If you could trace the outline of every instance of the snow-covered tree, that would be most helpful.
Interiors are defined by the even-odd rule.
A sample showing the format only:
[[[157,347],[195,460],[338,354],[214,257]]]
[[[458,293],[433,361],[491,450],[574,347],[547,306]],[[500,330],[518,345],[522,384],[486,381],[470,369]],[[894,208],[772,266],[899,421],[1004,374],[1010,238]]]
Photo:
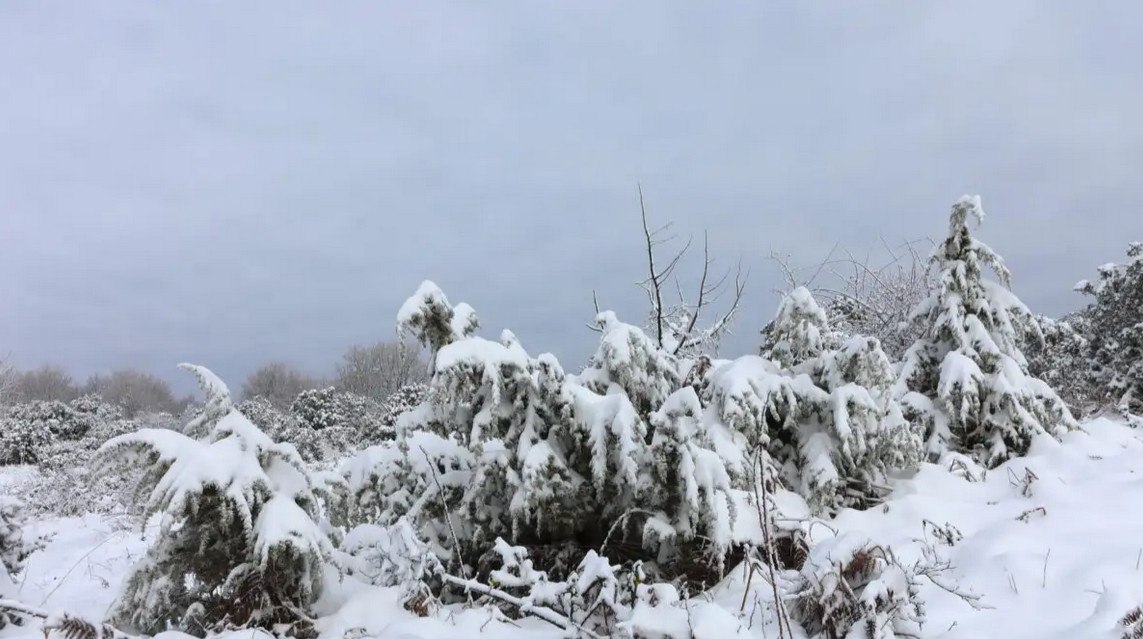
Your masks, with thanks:
[[[1099,268],[1099,282],[1082,281],[1076,284],[1076,289],[1095,298],[1085,314],[1089,322],[1088,333],[1090,353],[1095,365],[1093,381],[1107,392],[1105,401],[1112,403],[1124,414],[1143,415],[1143,242],[1132,242],[1127,251],[1128,261],[1123,264],[1107,264]]]
[[[641,416],[646,416],[657,410],[681,382],[678,363],[675,357],[659,347],[649,336],[636,326],[620,321],[613,311],[604,311],[597,316],[596,322],[602,333],[599,347],[586,368],[578,377],[584,385],[602,395],[611,393],[613,387],[624,394],[636,408]]]
[[[471,553],[501,537],[519,545],[556,549],[602,544],[615,526],[613,542],[624,547],[645,545],[647,553],[665,552],[700,535],[721,539],[720,552],[727,548],[729,507],[722,492],[729,488],[727,464],[711,451],[698,424],[702,408],[689,386],[690,400],[664,404],[680,384],[674,358],[660,350],[639,328],[620,322],[612,313],[600,313],[601,344],[582,375],[568,375],[550,353],[532,357],[508,330],[496,342],[474,335],[475,315],[469,307],[459,312],[435,286],[425,283],[401,310],[402,328],[413,332],[429,349],[435,366],[425,402],[400,416],[395,441],[368,449],[344,469],[361,513],[374,513],[380,523],[389,526],[405,515],[440,550],[461,547]],[[662,435],[654,435],[650,414],[661,410]],[[652,487],[655,472],[671,484]],[[457,557],[444,551],[441,558],[451,564]]]
[[[828,317],[818,304],[809,290],[804,287],[797,287],[782,299],[776,318],[764,330],[765,340],[762,349],[762,354],[785,368],[791,368],[799,364],[818,357],[824,352],[835,348],[841,336],[830,328]]]
[[[1025,346],[1029,373],[1042,380],[1054,389],[1067,404],[1074,415],[1089,414],[1102,403],[1104,394],[1100,384],[1094,379],[1095,373],[1090,340],[1091,324],[1087,312],[1078,312],[1059,319],[1054,319],[1041,316],[1037,317],[1044,341],[1033,340]]]
[[[918,458],[918,444],[890,390],[893,379],[892,366],[875,338],[854,337],[843,342],[808,289],[797,288],[781,302],[777,316],[768,328],[765,350],[774,360],[747,356],[715,369],[710,375],[709,400],[723,424],[743,435],[752,454],[764,453],[766,464],[777,470],[785,485],[801,494],[817,510],[827,512],[843,506],[864,506],[878,498],[890,470],[913,468]]]
[[[731,533],[734,506],[731,497],[732,483],[726,461],[716,453],[703,421],[703,408],[693,388],[685,387],[670,395],[659,410],[652,414],[650,421],[654,433],[650,449],[650,494],[647,498],[648,505],[661,510],[663,516],[648,520],[644,534],[659,546],[659,560],[669,560],[678,549],[678,540],[689,540],[698,537],[710,541],[710,554],[718,564],[732,542]]]
[[[204,367],[182,365],[196,375],[207,397],[204,411],[186,430],[204,433],[199,440],[170,430],[149,429],[116,437],[98,451],[103,459],[144,468],[142,487],[150,490],[144,512],[162,515],[158,539],[135,568],[116,604],[116,621],[148,635],[173,627],[198,635],[228,627],[272,627],[282,624],[302,633],[311,604],[321,595],[323,567],[331,553],[330,541],[318,525],[320,507],[311,478],[293,445],[275,443],[234,407],[225,384]]]
[[[340,390],[361,396],[380,403],[405,386],[425,382],[427,375],[427,367],[418,350],[404,341],[380,342],[365,346],[355,344],[343,355],[342,360],[338,365],[334,384]]]
[[[951,209],[948,237],[938,246],[931,259],[940,276],[936,290],[915,311],[912,319],[925,328],[921,338],[909,348],[902,364],[896,390],[910,418],[926,428],[926,450],[934,458],[950,448],[970,452],[990,466],[1025,452],[1036,435],[1060,433],[1075,423],[1066,405],[1046,383],[1030,375],[1018,342],[1025,333],[1041,340],[1039,326],[1025,305],[1010,290],[1010,273],[999,255],[970,234],[969,220],[983,221],[984,214],[978,197],[964,196]],[[987,280],[985,270],[991,268],[999,281]]]
[[[256,399],[263,399],[279,410],[287,410],[298,395],[303,391],[322,387],[321,381],[304,373],[284,362],[279,361],[265,364],[249,374],[242,386],[240,395],[244,402]]]

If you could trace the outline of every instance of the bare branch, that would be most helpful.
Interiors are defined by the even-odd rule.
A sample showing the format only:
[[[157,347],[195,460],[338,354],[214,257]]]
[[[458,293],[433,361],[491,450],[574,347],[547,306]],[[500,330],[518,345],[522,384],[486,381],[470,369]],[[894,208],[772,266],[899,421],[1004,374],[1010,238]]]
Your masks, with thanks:
[[[643,192],[640,184],[637,185],[641,212],[642,225],[645,237],[649,272],[650,276],[649,280],[653,290],[653,306],[655,314],[656,334],[657,345],[661,348],[663,343],[663,324],[661,292],[654,262],[653,238],[648,226]]]

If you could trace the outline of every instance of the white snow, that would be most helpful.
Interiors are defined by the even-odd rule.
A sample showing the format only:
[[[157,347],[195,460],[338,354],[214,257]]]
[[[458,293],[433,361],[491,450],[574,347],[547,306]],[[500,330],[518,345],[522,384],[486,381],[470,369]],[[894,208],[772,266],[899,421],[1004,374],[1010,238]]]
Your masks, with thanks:
[[[915,475],[894,480],[894,493],[884,505],[865,511],[844,510],[826,524],[809,528],[817,553],[810,561],[829,561],[819,555],[871,543],[890,548],[905,565],[921,557],[922,539],[934,540],[933,527],[954,526],[964,537],[950,547],[934,544],[953,567],[946,580],[964,591],[979,594],[986,609],[977,610],[934,584],[921,582],[927,617],[921,637],[949,639],[1000,637],[1007,639],[1114,639],[1121,634],[1116,623],[1130,608],[1143,603],[1143,513],[1135,506],[1143,502],[1143,433],[1118,422],[1098,418],[1065,435],[1059,444],[1041,436],[1026,457],[1016,458],[987,473],[983,481],[970,482],[945,466],[924,463]],[[16,577],[14,594],[27,604],[99,618],[104,615],[135,560],[141,557],[150,540],[115,520],[91,515],[80,518],[49,518],[33,524],[29,533],[55,533],[47,548],[30,556],[26,571]],[[536,619],[509,622],[491,608],[455,606],[420,617],[402,607],[399,587],[342,586],[343,598],[326,603],[332,612],[318,621],[322,639],[342,639],[347,636],[416,639],[487,637],[494,639],[557,638],[561,631]],[[646,587],[627,624],[650,637],[679,637],[691,626],[696,637],[776,637],[769,585],[756,575],[747,593],[741,567],[708,594],[685,602],[665,586]],[[735,538],[757,537],[760,533],[752,506],[736,502]],[[41,635],[35,624],[0,631],[2,639],[35,639]],[[382,531],[364,529],[346,540],[346,547],[369,545]],[[27,471],[18,467],[0,469],[0,488]],[[264,536],[279,539],[290,536],[289,527],[276,525],[277,533]],[[778,508],[793,518],[806,516],[790,504]],[[240,637],[257,636],[246,630]]]
[[[413,321],[425,306],[438,305],[446,308],[450,307],[448,300],[443,291],[433,281],[425,280],[419,286],[415,293],[404,301],[397,314],[397,326],[403,326]]]

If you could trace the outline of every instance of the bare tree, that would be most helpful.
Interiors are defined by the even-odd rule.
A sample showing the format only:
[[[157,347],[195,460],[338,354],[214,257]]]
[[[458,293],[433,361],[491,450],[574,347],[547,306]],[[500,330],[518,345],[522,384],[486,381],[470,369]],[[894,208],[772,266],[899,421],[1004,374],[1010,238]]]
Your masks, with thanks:
[[[650,308],[649,317],[650,330],[659,348],[676,355],[693,355],[705,352],[716,352],[720,340],[727,332],[743,297],[747,276],[739,263],[735,269],[729,269],[717,274],[713,272],[714,260],[710,253],[708,233],[703,233],[703,260],[701,272],[695,292],[689,299],[685,293],[676,272],[692,244],[690,238],[665,261],[657,259],[657,249],[678,238],[669,234],[671,226],[670,222],[653,230],[649,225],[641,184],[638,188],[640,210],[647,262],[648,277],[637,284],[646,292]],[[728,292],[732,293],[727,308],[708,324],[699,324],[702,317]],[[673,302],[667,287],[674,289]],[[598,300],[595,300],[596,311],[599,311]],[[730,276],[733,271],[734,277],[732,282]]]
[[[242,387],[242,399],[251,399],[255,397],[263,397],[276,408],[283,411],[288,410],[294,400],[302,391],[317,388],[322,385],[322,381],[299,371],[284,362],[273,362],[262,366],[249,375]]]
[[[55,400],[67,402],[79,396],[79,391],[72,377],[63,369],[57,366],[46,365],[36,370],[13,374],[14,383],[13,396],[15,401],[27,402],[37,400],[51,401]]]
[[[919,329],[910,322],[911,313],[932,291],[936,283],[928,258],[921,251],[923,246],[932,244],[931,240],[915,240],[894,247],[882,239],[881,244],[885,255],[859,257],[849,251],[839,251],[836,245],[821,262],[805,267],[793,267],[791,257],[771,251],[770,258],[779,268],[786,288],[777,291],[782,295],[799,286],[804,286],[822,301],[833,326],[848,333],[877,337],[888,355],[899,358],[919,336]]]
[[[175,399],[169,384],[164,380],[148,373],[130,369],[121,369],[106,375],[97,374],[90,376],[84,386],[84,392],[100,395],[104,401],[119,406],[126,417],[133,417],[145,413],[165,413],[178,414],[184,406],[182,402]]]
[[[17,385],[17,377],[18,373],[13,366],[5,360],[0,360],[0,405],[12,403],[13,395]]]
[[[407,384],[427,381],[428,365],[416,348],[403,341],[393,342],[381,342],[366,346],[354,345],[343,356],[342,361],[338,364],[335,385],[339,390],[350,392],[380,402]]]

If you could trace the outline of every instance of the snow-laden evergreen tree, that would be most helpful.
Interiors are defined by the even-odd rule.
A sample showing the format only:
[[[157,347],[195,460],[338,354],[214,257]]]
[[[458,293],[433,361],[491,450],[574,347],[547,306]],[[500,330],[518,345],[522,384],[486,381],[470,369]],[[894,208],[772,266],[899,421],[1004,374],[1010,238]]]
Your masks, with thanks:
[[[875,338],[852,337],[846,340],[830,327],[827,317],[808,290],[798,287],[781,302],[776,318],[767,329],[767,343],[763,348],[774,360],[746,356],[712,371],[708,398],[723,423],[744,436],[749,451],[765,454],[767,465],[777,470],[785,485],[800,493],[817,510],[826,513],[845,506],[862,506],[878,499],[890,471],[914,467],[919,457],[919,444],[890,391],[894,377],[892,366]]]
[[[764,331],[764,342],[761,353],[784,368],[791,368],[798,364],[818,357],[824,352],[837,346],[841,336],[830,328],[826,313],[818,304],[809,290],[804,287],[797,287],[784,297],[775,318]]]
[[[726,462],[716,453],[703,418],[703,407],[693,388],[686,387],[674,392],[650,418],[654,434],[650,450],[651,463],[649,503],[661,508],[664,516],[650,518],[643,533],[658,545],[660,561],[670,560],[677,551],[678,541],[700,538],[710,541],[710,554],[718,563],[732,543],[731,532],[735,513],[731,495],[732,483]]]
[[[812,376],[816,384],[830,393],[834,429],[840,434],[843,444],[838,459],[845,486],[836,503],[847,506],[867,506],[884,496],[888,477],[892,472],[914,470],[922,457],[922,442],[920,432],[905,419],[903,409],[894,396],[895,368],[876,337],[853,336],[845,340],[837,350],[824,354],[814,366]]]
[[[1045,382],[1057,392],[1075,416],[1089,414],[1095,410],[1104,399],[1103,387],[1093,379],[1094,372],[1090,338],[1090,321],[1086,312],[1079,312],[1057,319],[1038,316],[1037,320],[1044,338],[1042,342],[1034,340],[1025,346],[1029,373]]]
[[[410,333],[429,348],[434,369],[426,402],[399,418],[396,443],[366,452],[366,457],[376,456],[393,468],[368,475],[375,482],[390,482],[394,476],[401,488],[384,496],[386,504],[378,508],[386,525],[408,513],[441,548],[454,547],[454,533],[474,547],[487,546],[497,536],[519,538],[527,528],[536,537],[568,523],[555,503],[536,508],[540,501],[550,502],[564,497],[536,487],[541,469],[546,481],[571,475],[556,452],[541,444],[538,429],[550,430],[552,425],[538,417],[545,413],[538,383],[539,362],[531,359],[510,331],[505,331],[498,342],[473,335],[479,321],[470,306],[458,304],[455,308],[435,285],[426,281],[399,312],[399,329]],[[383,490],[370,490],[371,495],[383,496]],[[452,525],[453,516],[463,526]]]
[[[385,526],[407,516],[450,565],[457,558],[448,550],[459,545],[467,552],[479,552],[499,536],[521,546],[543,547],[543,554],[584,546],[599,547],[615,526],[614,547],[644,546],[652,554],[701,534],[724,540],[728,533],[713,527],[727,520],[728,505],[716,506],[729,471],[721,460],[718,470],[701,437],[689,438],[702,407],[684,401],[687,410],[663,412],[664,434],[656,439],[642,410],[660,410],[679,382],[671,357],[656,349],[639,329],[621,322],[611,313],[600,314],[603,335],[599,349],[582,376],[568,375],[550,353],[531,357],[512,333],[505,331],[496,342],[472,334],[478,320],[469,306],[452,306],[440,290],[426,282],[402,309],[399,325],[430,348],[434,368],[426,401],[398,418],[395,441],[368,449],[345,468],[360,514],[371,513]],[[671,480],[672,486],[652,487],[654,471]]]
[[[1068,408],[1049,385],[1030,375],[1018,342],[1024,334],[1042,341],[1039,326],[1026,306],[1010,291],[1010,274],[999,254],[972,236],[969,227],[970,218],[982,223],[984,216],[979,197],[964,196],[951,209],[948,236],[930,258],[940,275],[936,291],[914,311],[913,320],[925,327],[921,338],[908,349],[901,367],[896,389],[910,419],[926,428],[926,450],[934,459],[949,449],[970,452],[989,467],[1025,452],[1036,435],[1059,433],[1076,425]],[[987,279],[985,269],[992,269],[999,282]]]
[[[1134,242],[1129,245],[1126,264],[1107,264],[1099,268],[1099,282],[1082,281],[1076,284],[1076,289],[1095,298],[1085,314],[1088,324],[1089,353],[1095,364],[1093,379],[1096,385],[1106,390],[1105,401],[1114,405],[1125,415],[1143,416],[1143,242]]]
[[[205,367],[182,365],[196,375],[207,397],[203,413],[188,425],[188,432],[203,432],[199,440],[170,430],[147,429],[113,438],[98,451],[101,458],[145,469],[140,488],[151,491],[145,506],[146,515],[161,514],[159,537],[135,568],[117,602],[114,617],[118,623],[150,635],[174,627],[196,635],[231,627],[290,627],[295,635],[304,634],[311,605],[322,592],[323,567],[331,555],[330,541],[319,525],[320,509],[313,481],[293,445],[276,443],[233,407],[226,385]]]
[[[677,359],[667,351],[659,348],[651,338],[638,327],[620,321],[612,311],[604,311],[597,316],[596,322],[602,333],[600,346],[586,368],[579,377],[584,384],[599,394],[610,394],[613,387],[625,394],[643,417],[659,408],[666,399],[681,384]]]

